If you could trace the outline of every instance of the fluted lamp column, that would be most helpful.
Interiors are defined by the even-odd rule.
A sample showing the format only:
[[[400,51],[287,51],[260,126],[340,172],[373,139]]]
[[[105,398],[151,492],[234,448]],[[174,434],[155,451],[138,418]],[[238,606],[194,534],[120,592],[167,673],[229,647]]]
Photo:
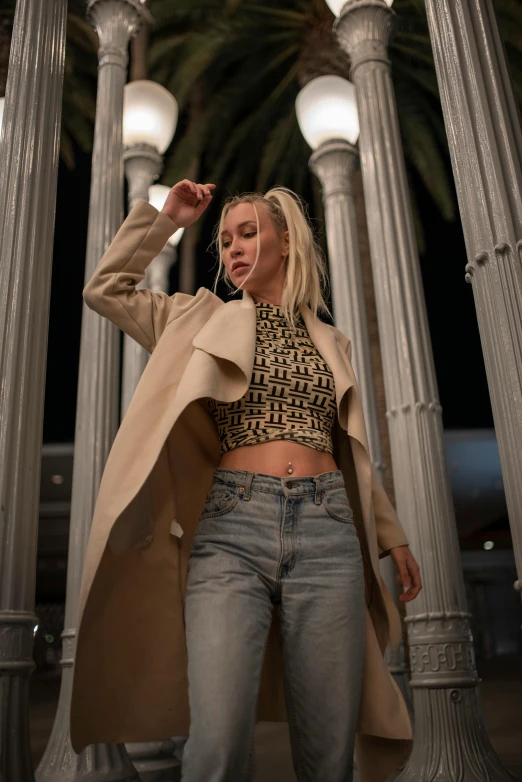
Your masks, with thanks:
[[[384,466],[380,441],[377,405],[371,361],[371,355],[359,249],[352,177],[359,163],[359,154],[356,145],[359,135],[359,124],[354,85],[346,79],[333,75],[324,75],[311,80],[298,94],[296,102],[296,113],[303,136],[314,151],[310,159],[310,167],[321,182],[325,216],[334,323],[352,342],[352,361],[360,389],[369,442],[372,464],[384,484]],[[387,649],[386,661],[412,712],[410,691],[403,644],[394,653]],[[389,556],[380,561],[381,575],[398,606],[399,593],[394,562]]]
[[[384,0],[328,0],[331,9],[341,14],[334,27],[336,37],[351,59],[351,79],[355,83],[361,131],[359,144],[379,328],[397,510],[421,570],[423,589],[415,601],[406,604],[413,698],[415,715],[413,750],[397,780],[458,780],[462,782],[514,779],[501,765],[488,738],[483,722],[477,674],[447,466],[444,455],[443,428],[409,195],[388,51],[396,14]]]
[[[522,131],[505,52],[491,0],[426,0],[427,15],[468,258],[465,279],[472,284],[498,444],[518,577],[514,587],[522,594],[522,342]]]
[[[170,144],[176,129],[178,114],[178,106],[174,97],[165,87],[151,80],[135,80],[125,85],[123,118],[124,168],[128,183],[128,209],[131,210],[139,199],[148,200],[149,188],[161,173],[163,166],[163,155]],[[123,419],[150,354],[132,338],[123,334],[123,358],[121,404],[120,418]],[[136,288],[148,288],[148,272]]]
[[[0,605],[0,776],[3,782],[30,782],[34,779],[28,723],[29,677],[34,669],[33,640],[37,618],[35,614],[35,586],[42,437],[50,294],[61,122],[67,4],[66,0],[50,0],[46,5],[37,0],[18,0],[15,10],[5,100],[1,100],[0,185]]]
[[[90,782],[138,782],[139,778],[122,743],[91,744],[78,755],[72,749],[69,729],[73,666],[76,641],[76,625],[82,570],[94,507],[104,466],[118,428],[119,362],[120,330],[84,304],[82,316],[79,375],[69,536],[65,625],[63,633],[62,676],[59,701],[51,736],[36,773],[37,782],[58,782],[86,780]],[[101,258],[123,222],[123,185],[122,130],[123,89],[127,76],[129,40],[139,29],[146,12],[140,0],[89,0],[85,14],[99,36],[98,64],[99,68],[85,271],[85,283],[89,281]],[[92,687],[104,685],[93,682]]]

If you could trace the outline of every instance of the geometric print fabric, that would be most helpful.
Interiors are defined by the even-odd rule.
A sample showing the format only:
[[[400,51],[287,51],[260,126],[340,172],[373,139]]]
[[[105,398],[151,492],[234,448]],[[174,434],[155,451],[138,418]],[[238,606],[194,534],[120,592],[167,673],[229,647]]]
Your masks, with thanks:
[[[215,419],[218,429],[222,454],[236,447],[275,440],[294,440],[320,451],[333,452],[331,432],[337,410],[333,374],[311,340],[300,312],[295,319],[296,329],[292,330],[279,305],[256,301],[256,340],[255,355],[250,387],[242,398],[230,404],[207,397],[207,404]]]

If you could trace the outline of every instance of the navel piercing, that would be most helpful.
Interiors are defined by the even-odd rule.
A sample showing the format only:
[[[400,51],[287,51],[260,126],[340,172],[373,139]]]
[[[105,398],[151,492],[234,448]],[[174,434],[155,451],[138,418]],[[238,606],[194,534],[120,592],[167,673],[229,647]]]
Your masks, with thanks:
[[[287,471],[289,474],[293,473],[292,464],[293,463],[289,462],[289,467]]]

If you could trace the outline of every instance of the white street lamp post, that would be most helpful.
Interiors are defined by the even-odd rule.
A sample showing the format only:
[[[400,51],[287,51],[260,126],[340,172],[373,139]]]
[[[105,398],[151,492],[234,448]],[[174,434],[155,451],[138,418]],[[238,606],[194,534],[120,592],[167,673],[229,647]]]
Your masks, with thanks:
[[[125,172],[129,186],[128,199],[129,212],[139,199],[148,200],[150,186],[159,176],[163,167],[163,155],[171,142],[175,132],[178,115],[178,107],[175,98],[166,88],[150,80],[138,80],[127,83],[124,89],[123,124],[124,162]],[[147,350],[126,334],[123,334],[123,357],[120,419],[123,419],[150,355]],[[144,279],[136,285],[136,289],[149,288],[149,269],[147,269]]]
[[[296,109],[299,125],[305,138],[314,151],[310,159],[310,168],[321,181],[325,215],[333,310],[335,324],[352,342],[354,370],[360,387],[363,409],[367,425],[372,464],[384,484],[384,466],[379,433],[378,414],[372,367],[358,238],[352,178],[359,161],[358,149],[355,145],[359,136],[359,125],[354,86],[351,82],[338,76],[319,76],[310,82],[300,91],[296,101]],[[404,650],[402,643],[394,654],[387,650],[386,661],[411,710],[411,695],[405,663]],[[397,605],[399,594],[394,563],[388,556],[379,564],[384,580]]]
[[[123,743],[89,745],[77,756],[70,743],[69,724],[79,591],[85,554],[95,502],[104,466],[118,428],[119,346],[120,330],[83,304],[79,375],[68,557],[65,626],[63,634],[62,676],[59,703],[50,739],[36,773],[37,782],[58,782],[86,780],[90,782],[138,782],[138,777]],[[137,33],[146,12],[140,0],[88,0],[86,15],[98,34],[100,43],[98,54],[99,70],[85,272],[85,283],[89,281],[101,258],[123,222],[123,185],[122,132],[123,90],[127,74],[129,39]]]
[[[489,779],[508,780],[511,776],[502,768],[488,738],[482,718],[474,651],[460,558],[458,539],[444,450],[442,420],[417,250],[388,51],[395,14],[384,0],[348,0],[334,27],[337,39],[351,59],[351,78],[355,84],[361,129],[360,150],[384,376],[397,509],[422,573],[423,589],[415,601],[406,605],[415,718],[413,749],[398,779],[431,780],[434,769],[447,768],[446,779],[475,779],[478,767]]]
[[[58,0],[45,4],[37,0],[18,0],[15,11],[5,101],[1,101],[2,140],[0,150],[0,502],[0,777],[4,780],[29,782],[34,779],[29,742],[28,710],[29,676],[34,669],[33,640],[37,618],[34,612],[42,435],[49,310],[65,48],[67,1]]]
[[[497,437],[518,576],[514,586],[522,594],[522,344],[520,337],[522,330],[522,131],[505,53],[491,0],[436,0],[425,0],[431,38],[468,257],[465,279],[472,284]]]

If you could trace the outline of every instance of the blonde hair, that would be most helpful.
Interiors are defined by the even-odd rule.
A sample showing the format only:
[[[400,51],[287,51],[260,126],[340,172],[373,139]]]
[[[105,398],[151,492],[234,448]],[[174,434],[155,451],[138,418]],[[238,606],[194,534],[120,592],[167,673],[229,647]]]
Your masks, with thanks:
[[[278,230],[281,234],[288,229],[289,237],[289,250],[284,287],[282,293],[281,307],[292,328],[295,327],[294,316],[298,314],[302,304],[308,305],[316,317],[318,312],[325,312],[333,319],[330,311],[323,297],[323,291],[328,289],[327,265],[322,252],[314,237],[302,202],[297,194],[285,187],[275,187],[264,193],[254,192],[230,197],[224,202],[219,223],[215,230],[213,244],[218,248],[219,266],[214,285],[214,294],[221,276],[230,288],[234,287],[231,279],[222,260],[223,250],[221,234],[225,219],[231,209],[242,203],[252,203],[255,212],[257,223],[257,247],[256,264],[260,254],[259,219],[256,204],[262,204]]]

